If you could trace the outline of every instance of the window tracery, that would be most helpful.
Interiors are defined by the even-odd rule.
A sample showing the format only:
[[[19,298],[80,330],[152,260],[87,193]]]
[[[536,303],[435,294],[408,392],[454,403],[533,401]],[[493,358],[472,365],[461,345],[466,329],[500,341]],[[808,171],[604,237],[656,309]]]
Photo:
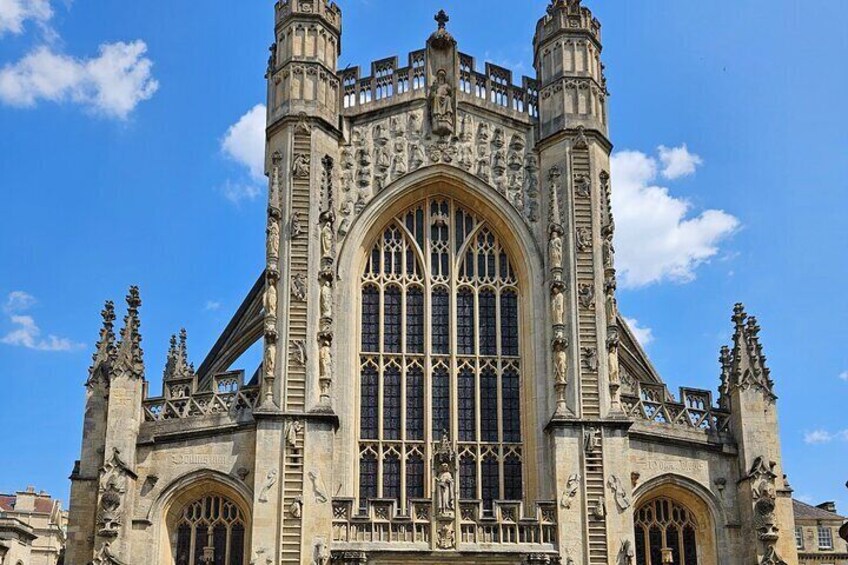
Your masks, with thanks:
[[[665,497],[655,499],[640,507],[635,516],[636,565],[661,565],[669,563],[676,565],[698,565],[698,527],[692,512],[675,501]]]
[[[433,447],[446,433],[457,449],[461,500],[482,500],[485,509],[491,509],[495,500],[522,500],[521,365],[519,337],[519,284],[507,253],[496,234],[483,220],[448,198],[435,198],[420,203],[396,217],[382,230],[367,259],[361,281],[359,505],[364,510],[369,499],[395,499],[400,512],[407,508],[410,501],[431,496]]]
[[[246,564],[245,525],[239,506],[221,496],[211,495],[185,506],[176,528],[176,544],[174,557],[176,565],[199,565],[203,564],[222,565],[242,565]]]

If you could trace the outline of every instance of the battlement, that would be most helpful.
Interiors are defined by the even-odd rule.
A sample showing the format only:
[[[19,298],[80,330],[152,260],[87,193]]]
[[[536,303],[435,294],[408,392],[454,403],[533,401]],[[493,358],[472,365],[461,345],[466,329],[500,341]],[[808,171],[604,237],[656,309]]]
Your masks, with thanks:
[[[394,102],[426,98],[428,94],[426,49],[409,53],[405,66],[401,67],[397,56],[371,62],[369,75],[363,77],[360,66],[346,68],[339,72],[343,87],[342,111],[346,116],[377,108],[390,99]],[[535,79],[523,75],[520,85],[514,84],[512,71],[491,63],[485,63],[484,72],[477,72],[474,57],[459,53],[459,76],[453,77],[453,84],[457,85],[458,100],[486,105],[497,111],[506,109],[533,119],[538,118],[538,87]]]
[[[340,30],[342,17],[341,10],[335,2],[331,2],[327,0],[278,0],[275,5],[276,21],[278,25],[284,22],[292,16],[313,16],[322,17],[329,23],[338,30]]]

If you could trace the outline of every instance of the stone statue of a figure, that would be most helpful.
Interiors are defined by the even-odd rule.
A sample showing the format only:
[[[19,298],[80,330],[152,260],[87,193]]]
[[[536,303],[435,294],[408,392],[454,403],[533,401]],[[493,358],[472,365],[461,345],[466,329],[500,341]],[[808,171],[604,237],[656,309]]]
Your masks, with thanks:
[[[441,465],[437,481],[438,493],[437,504],[437,508],[440,515],[444,516],[452,514],[455,508],[454,497],[454,478],[449,466],[447,463]]]
[[[454,129],[453,88],[447,83],[447,75],[445,69],[440,69],[437,74],[435,83],[432,88],[430,96],[431,100],[431,115],[433,132],[439,135],[445,135],[452,134]]]

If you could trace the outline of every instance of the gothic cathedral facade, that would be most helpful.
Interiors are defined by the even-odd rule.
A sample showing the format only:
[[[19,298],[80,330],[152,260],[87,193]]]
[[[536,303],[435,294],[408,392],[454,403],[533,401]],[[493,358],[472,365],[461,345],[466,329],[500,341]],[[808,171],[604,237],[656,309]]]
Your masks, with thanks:
[[[514,84],[512,72],[488,63],[482,73],[449,32],[447,14],[440,12],[433,35],[401,65],[396,56],[372,63],[368,77],[357,68],[338,70],[343,13],[327,0],[277,0],[274,38],[267,74],[267,264],[253,289],[198,369],[189,362],[185,334],[172,338],[160,397],[149,397],[140,334],[138,288],[130,289],[125,320],[116,337],[114,304],[103,309],[103,326],[88,381],[81,459],[72,473],[68,565],[354,565],[467,563],[593,565],[796,565],[791,489],[782,470],[775,395],[754,319],[736,306],[733,342],[721,351],[719,394],[692,389],[669,392],[617,310],[607,106],[600,24],[579,0],[554,0],[538,22],[534,42],[536,76]],[[255,343],[262,343],[263,361],[255,372],[231,366]]]

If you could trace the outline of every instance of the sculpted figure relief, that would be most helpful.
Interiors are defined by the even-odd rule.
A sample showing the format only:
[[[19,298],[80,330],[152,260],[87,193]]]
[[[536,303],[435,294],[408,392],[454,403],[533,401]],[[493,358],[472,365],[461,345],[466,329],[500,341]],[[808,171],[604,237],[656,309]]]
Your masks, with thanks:
[[[308,154],[298,153],[294,157],[292,168],[292,173],[295,178],[309,178],[310,174],[310,167],[311,159]]]
[[[565,298],[563,285],[561,283],[553,284],[552,291],[552,316],[554,325],[564,325],[565,305]]]
[[[333,291],[331,281],[326,280],[322,283],[320,297],[320,307],[322,319],[329,320],[333,319]]]
[[[559,225],[555,225],[550,228],[549,245],[549,256],[550,268],[553,270],[561,270],[563,266],[563,241],[562,237],[563,233],[562,229]]]
[[[447,74],[444,69],[440,69],[437,73],[435,84],[432,86],[430,95],[431,115],[433,132],[439,135],[448,135],[454,133],[453,88],[447,83]]]

